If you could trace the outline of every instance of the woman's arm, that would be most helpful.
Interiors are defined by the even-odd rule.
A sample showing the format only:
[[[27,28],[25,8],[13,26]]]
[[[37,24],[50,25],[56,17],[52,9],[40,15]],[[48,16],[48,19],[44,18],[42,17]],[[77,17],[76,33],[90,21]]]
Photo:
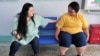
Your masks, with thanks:
[[[58,36],[60,32],[60,28],[57,28],[56,26],[55,37],[58,42],[59,40]]]
[[[62,18],[61,16],[59,20],[57,20],[56,27],[55,36],[56,40],[60,41],[59,40],[59,36],[62,26],[63,28],[64,22],[65,22],[63,16]]]
[[[15,31],[16,32],[12,32],[12,35],[16,37],[16,39],[21,40],[20,34],[19,34]]]
[[[18,16],[16,16],[14,17],[13,28],[11,33],[14,37],[15,36],[16,39],[20,40],[21,38],[19,34],[18,34],[16,30],[17,30],[18,20]]]
[[[89,39],[89,29],[88,28],[84,28],[83,31],[86,35],[87,39],[88,42]]]
[[[53,23],[57,22],[57,20],[50,20],[49,23]]]

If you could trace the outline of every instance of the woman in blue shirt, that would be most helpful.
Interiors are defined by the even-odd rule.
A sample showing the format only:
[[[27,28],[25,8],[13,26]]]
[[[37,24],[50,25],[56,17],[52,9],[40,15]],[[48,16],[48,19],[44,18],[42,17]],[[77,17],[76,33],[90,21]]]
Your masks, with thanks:
[[[15,15],[14,23],[13,32],[12,33],[15,38],[15,39],[12,43],[10,47],[10,49],[9,56],[15,56],[15,54],[21,45],[24,45],[31,44],[32,48],[34,52],[34,56],[39,56],[39,42],[38,37],[39,39],[38,31],[39,33],[38,27],[40,26],[45,27],[48,23],[52,23],[56,22],[56,20],[52,20],[44,18],[39,15],[35,14],[34,11],[33,5],[29,3],[25,3],[23,6],[22,11],[20,13],[20,15],[19,13],[16,17]]]

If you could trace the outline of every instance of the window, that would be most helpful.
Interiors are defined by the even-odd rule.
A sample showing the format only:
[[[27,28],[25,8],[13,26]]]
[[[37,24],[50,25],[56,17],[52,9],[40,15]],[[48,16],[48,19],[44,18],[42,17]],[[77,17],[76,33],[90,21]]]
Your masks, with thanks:
[[[100,0],[85,0],[84,7],[85,10],[100,10]]]

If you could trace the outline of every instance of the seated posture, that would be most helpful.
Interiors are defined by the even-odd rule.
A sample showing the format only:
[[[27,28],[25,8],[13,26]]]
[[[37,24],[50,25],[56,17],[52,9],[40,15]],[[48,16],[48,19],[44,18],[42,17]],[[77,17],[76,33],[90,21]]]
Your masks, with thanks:
[[[12,43],[10,47],[10,49],[9,56],[15,56],[15,54],[21,45],[24,45],[31,44],[32,48],[34,52],[34,56],[39,56],[39,34],[38,36],[39,29],[38,31],[39,26],[41,26],[45,27],[48,23],[52,23],[56,22],[56,20],[52,20],[44,18],[34,13],[34,9],[32,4],[28,3],[25,3],[23,6],[22,10],[19,14],[15,16],[14,23],[13,32],[12,33],[15,38],[15,39]]]
[[[86,47],[87,42],[89,38],[88,25],[88,24],[84,16],[78,12],[79,10],[79,4],[76,2],[71,2],[68,6],[68,13],[65,13],[61,16],[56,25],[56,29],[55,36],[59,44],[60,54],[60,56],[65,56],[65,52],[69,49],[70,45],[73,44],[75,45],[78,53],[77,56],[82,56]]]

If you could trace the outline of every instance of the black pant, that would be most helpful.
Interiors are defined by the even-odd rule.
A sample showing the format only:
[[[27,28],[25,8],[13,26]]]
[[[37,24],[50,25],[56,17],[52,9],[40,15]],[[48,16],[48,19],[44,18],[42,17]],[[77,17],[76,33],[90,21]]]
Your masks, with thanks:
[[[21,45],[21,44],[15,41],[14,42],[13,41],[10,47],[10,49],[9,56],[15,56],[15,54]],[[30,43],[34,52],[34,54],[39,54],[39,41],[37,37],[35,37]]]

